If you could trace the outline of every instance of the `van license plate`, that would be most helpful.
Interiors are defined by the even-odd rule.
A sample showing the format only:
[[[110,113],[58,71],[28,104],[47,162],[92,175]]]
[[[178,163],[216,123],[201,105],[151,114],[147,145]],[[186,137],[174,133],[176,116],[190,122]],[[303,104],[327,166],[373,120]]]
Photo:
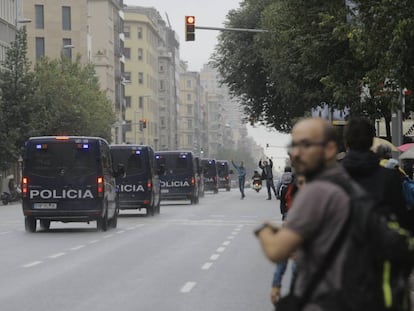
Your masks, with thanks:
[[[57,203],[34,203],[34,209],[56,209],[57,207]]]
[[[161,193],[169,193],[169,189],[161,189]]]

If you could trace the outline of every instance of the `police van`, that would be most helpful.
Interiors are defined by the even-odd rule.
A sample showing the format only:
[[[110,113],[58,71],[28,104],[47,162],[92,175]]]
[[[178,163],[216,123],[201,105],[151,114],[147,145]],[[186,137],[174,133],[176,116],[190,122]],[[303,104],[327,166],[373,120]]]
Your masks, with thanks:
[[[190,200],[190,204],[198,204],[199,199],[198,185],[196,179],[197,176],[195,160],[192,151],[158,151],[155,156],[158,168],[164,171],[164,174],[160,175],[161,187],[161,200]]]
[[[160,212],[160,188],[159,171],[156,166],[154,150],[149,146],[126,144],[128,145],[110,145],[113,162],[117,167],[123,168],[124,174],[117,176],[116,180],[119,196],[119,206],[120,210],[145,209],[147,215],[153,215]]]
[[[109,226],[117,227],[118,205],[115,180],[115,173],[113,169],[109,145],[104,139],[96,137],[62,136],[47,136],[45,137],[32,137],[26,142],[23,160],[22,182],[21,186],[22,192],[22,206],[25,219],[25,229],[29,232],[35,232],[38,220],[42,229],[48,230],[52,221],[67,222],[85,222],[96,221],[98,230],[106,231]]]
[[[213,191],[213,193],[218,193],[218,172],[217,168],[216,161],[215,159],[209,159],[205,158],[200,160],[203,168],[204,180],[204,190],[207,191]]]
[[[218,188],[221,189],[226,189],[226,191],[230,191],[231,187],[231,180],[230,176],[233,172],[229,167],[229,161],[225,160],[217,160],[216,162],[218,173]]]

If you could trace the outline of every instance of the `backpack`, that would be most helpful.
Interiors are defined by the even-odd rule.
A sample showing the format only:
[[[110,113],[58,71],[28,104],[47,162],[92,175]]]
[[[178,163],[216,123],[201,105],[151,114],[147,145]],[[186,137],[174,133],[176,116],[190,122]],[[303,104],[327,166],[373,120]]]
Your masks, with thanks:
[[[282,202],[286,202],[286,195],[288,190],[289,184],[281,184],[278,190],[277,197],[277,199],[281,200]]]
[[[293,198],[297,190],[296,184],[292,183],[290,184],[289,184],[286,190],[285,196],[284,196],[286,204],[285,207],[285,211],[288,212],[293,202]]]
[[[350,212],[347,220],[333,247],[347,247],[346,253],[343,264],[341,278],[342,282],[339,289],[321,297],[316,302],[325,310],[358,311],[364,310],[387,311],[410,311],[410,293],[409,278],[414,262],[414,240],[408,231],[402,229],[396,221],[390,220],[378,213],[375,201],[354,181],[326,179],[325,180],[332,182],[346,191],[350,197]],[[333,256],[338,252],[334,248]]]
[[[404,198],[406,202],[407,209],[410,210],[414,209],[414,181],[412,180],[407,176],[405,176],[402,183],[402,186]]]

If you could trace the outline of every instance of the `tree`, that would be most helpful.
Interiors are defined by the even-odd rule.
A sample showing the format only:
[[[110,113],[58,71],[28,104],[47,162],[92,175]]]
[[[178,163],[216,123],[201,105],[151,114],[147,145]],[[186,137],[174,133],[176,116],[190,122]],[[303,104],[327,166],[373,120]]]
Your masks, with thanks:
[[[35,94],[35,100],[40,103],[43,108],[37,111],[37,120],[42,120],[37,129],[38,135],[73,135],[98,136],[110,140],[111,136],[111,126],[115,121],[115,117],[113,112],[111,103],[104,93],[100,90],[98,78],[96,77],[94,68],[92,64],[82,65],[79,56],[73,62],[69,59],[64,57],[60,59],[52,60],[44,58],[37,63],[35,67],[35,78],[38,85],[38,88]]]
[[[11,164],[16,162],[21,152],[24,142],[28,135],[33,129],[33,112],[38,109],[36,102],[33,102],[33,95],[36,87],[33,74],[30,70],[30,63],[27,57],[27,39],[26,28],[22,27],[16,34],[16,39],[6,51],[6,57],[0,72],[0,88],[1,92],[0,111],[0,165],[2,169],[8,168]]]

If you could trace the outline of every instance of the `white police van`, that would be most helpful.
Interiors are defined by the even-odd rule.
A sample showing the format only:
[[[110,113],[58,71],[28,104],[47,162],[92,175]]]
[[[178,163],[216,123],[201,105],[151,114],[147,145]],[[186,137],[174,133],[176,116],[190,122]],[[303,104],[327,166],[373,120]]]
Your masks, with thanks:
[[[85,222],[96,221],[98,230],[106,231],[109,226],[116,227],[118,214],[118,200],[116,191],[115,174],[112,163],[109,145],[104,139],[96,137],[66,136],[46,136],[44,137],[32,137],[26,142],[23,160],[22,185],[21,183],[23,213],[25,217],[25,229],[29,232],[36,232],[37,220],[39,220],[41,229],[48,230],[52,221],[67,222]]]

